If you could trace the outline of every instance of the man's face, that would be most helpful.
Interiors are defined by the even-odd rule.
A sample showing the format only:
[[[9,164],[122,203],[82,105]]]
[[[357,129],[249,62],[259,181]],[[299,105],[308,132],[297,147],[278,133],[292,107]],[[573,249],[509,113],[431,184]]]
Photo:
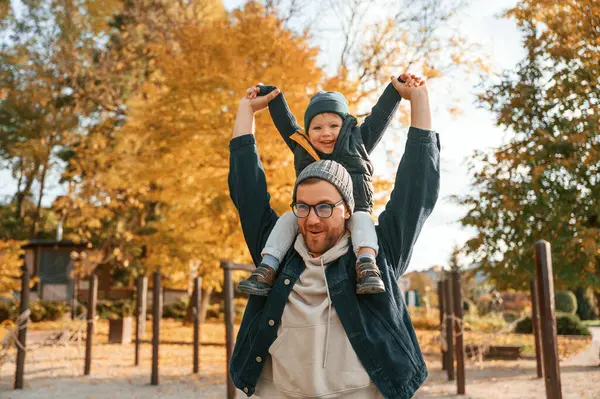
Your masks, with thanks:
[[[335,143],[340,133],[343,121],[339,115],[332,113],[322,113],[317,115],[311,120],[308,132],[309,140],[315,149],[325,154],[331,154],[334,149]]]
[[[332,215],[328,218],[321,218],[316,215],[314,208],[310,209],[309,217],[303,218],[298,218],[298,226],[309,251],[314,254],[321,255],[334,246],[344,234],[345,230],[345,222],[351,216],[348,211],[344,202],[334,208]],[[297,189],[296,198],[296,204],[316,205],[323,203],[334,204],[340,201],[342,198],[335,186],[324,180],[318,180],[300,184]]]

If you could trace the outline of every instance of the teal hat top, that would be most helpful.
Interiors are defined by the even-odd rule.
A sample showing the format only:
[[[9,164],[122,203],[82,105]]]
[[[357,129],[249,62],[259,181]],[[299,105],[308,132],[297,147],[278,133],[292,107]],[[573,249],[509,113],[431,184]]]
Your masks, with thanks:
[[[343,120],[349,114],[348,103],[344,96],[341,93],[333,91],[327,92],[321,91],[312,96],[304,116],[304,125],[305,131],[308,131],[310,123],[315,116],[322,113],[334,113],[339,115]]]

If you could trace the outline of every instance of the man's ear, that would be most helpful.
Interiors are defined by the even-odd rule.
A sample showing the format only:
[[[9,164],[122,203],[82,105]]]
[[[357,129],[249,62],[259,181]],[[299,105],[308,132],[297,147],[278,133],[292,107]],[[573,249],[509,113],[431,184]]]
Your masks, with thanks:
[[[346,220],[350,218],[351,217],[351,213],[349,208],[347,204],[345,204],[345,212],[344,219],[346,219]]]

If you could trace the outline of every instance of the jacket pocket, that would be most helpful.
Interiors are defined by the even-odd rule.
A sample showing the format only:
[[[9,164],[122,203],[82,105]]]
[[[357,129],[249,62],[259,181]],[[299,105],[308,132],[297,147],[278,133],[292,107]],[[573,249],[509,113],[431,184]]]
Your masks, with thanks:
[[[407,346],[400,336],[387,322],[372,306],[371,304],[365,301],[366,306],[373,314],[390,336],[394,338],[394,341],[398,344],[405,356],[409,359],[411,364],[413,368],[417,368],[417,364],[412,353]],[[405,325],[400,321],[400,331],[411,343],[409,335]]]

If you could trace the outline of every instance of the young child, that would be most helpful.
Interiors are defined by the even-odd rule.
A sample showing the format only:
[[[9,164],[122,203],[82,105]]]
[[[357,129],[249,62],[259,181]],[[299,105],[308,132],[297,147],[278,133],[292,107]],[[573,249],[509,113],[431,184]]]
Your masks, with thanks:
[[[353,248],[357,256],[356,271],[357,275],[356,294],[370,294],[384,292],[385,288],[375,260],[378,250],[377,238],[374,224],[370,216],[374,206],[372,181],[373,167],[369,155],[381,139],[400,103],[401,96],[391,83],[386,88],[371,112],[362,125],[358,126],[356,119],[348,113],[348,102],[340,92],[319,92],[312,97],[304,115],[304,124],[308,134],[303,131],[292,114],[282,93],[278,94],[269,104],[269,111],[277,129],[294,154],[296,176],[309,164],[320,159],[332,159],[343,165],[352,177],[355,210],[350,219],[349,224]],[[237,287],[238,291],[255,295],[268,295],[280,263],[298,235],[297,217],[307,217],[293,212],[287,212],[279,218],[269,237],[263,250],[261,263],[246,280],[242,280]],[[273,86],[259,86],[248,89],[246,95],[250,99],[265,95],[277,89]],[[409,87],[421,86],[424,82],[418,77],[411,74],[403,74],[398,80]]]

